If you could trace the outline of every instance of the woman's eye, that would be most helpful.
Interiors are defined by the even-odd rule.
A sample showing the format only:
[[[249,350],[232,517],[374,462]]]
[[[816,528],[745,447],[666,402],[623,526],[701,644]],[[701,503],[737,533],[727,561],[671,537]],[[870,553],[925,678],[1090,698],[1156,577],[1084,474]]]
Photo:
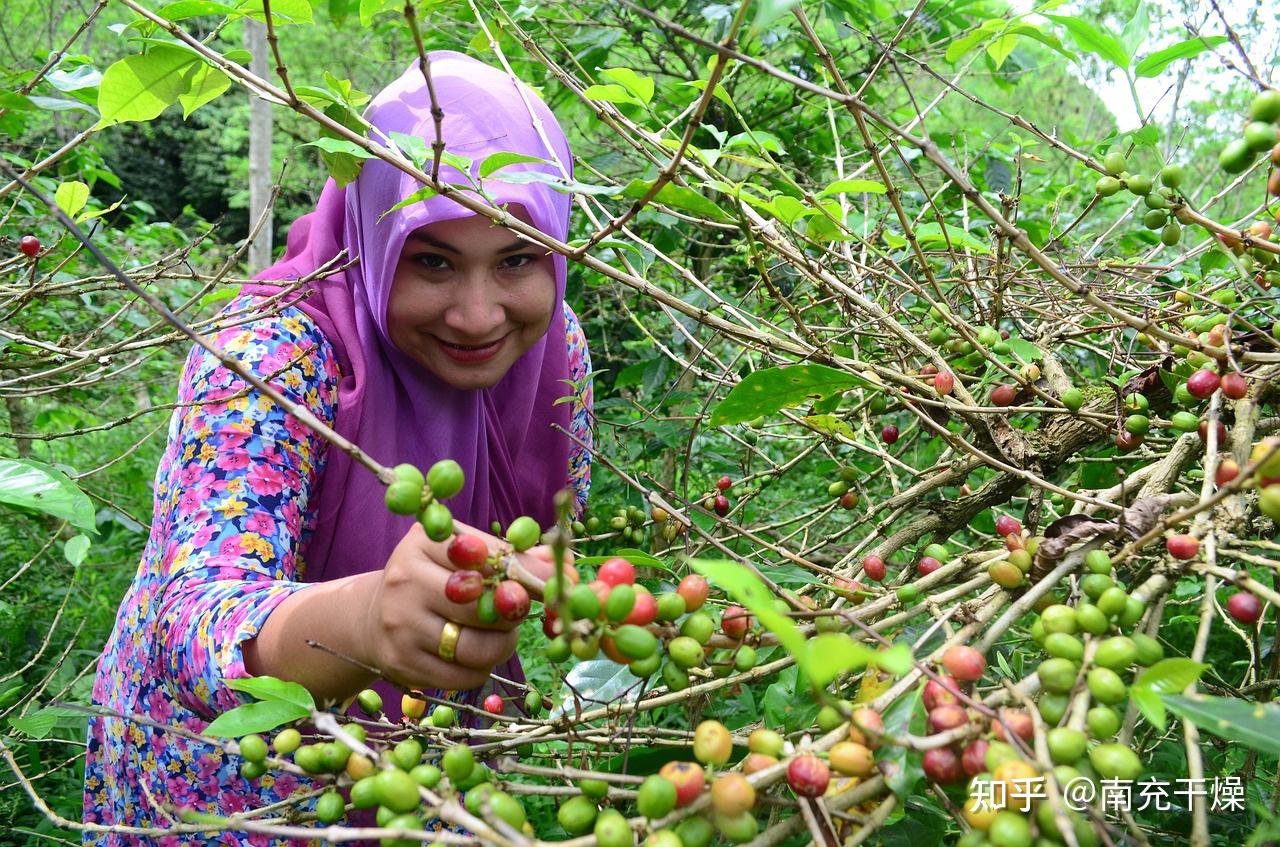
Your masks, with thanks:
[[[429,270],[443,270],[449,268],[449,263],[445,257],[435,254],[425,254],[417,258],[418,262],[424,267]]]
[[[516,269],[527,268],[536,260],[533,256],[526,254],[522,254],[507,257],[504,261],[509,269]]]

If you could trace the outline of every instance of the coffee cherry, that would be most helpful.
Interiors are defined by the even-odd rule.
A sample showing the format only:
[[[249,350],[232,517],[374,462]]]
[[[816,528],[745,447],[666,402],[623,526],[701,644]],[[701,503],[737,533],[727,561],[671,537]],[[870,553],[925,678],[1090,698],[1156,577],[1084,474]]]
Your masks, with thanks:
[[[419,521],[429,539],[438,542],[445,542],[454,532],[454,523],[450,510],[441,503],[433,502],[424,509],[419,516]]]
[[[19,240],[19,250],[25,255],[29,257],[34,257],[41,251],[41,243],[38,238],[32,235],[24,235]]]
[[[1249,626],[1255,625],[1262,616],[1263,610],[1263,602],[1255,595],[1246,591],[1241,591],[1230,596],[1227,601],[1226,608],[1229,614],[1238,622]]]
[[[704,659],[703,647],[699,642],[689,636],[681,636],[671,640],[667,646],[667,653],[673,664],[680,669],[687,669],[700,665]]]
[[[970,722],[967,710],[959,704],[942,704],[929,712],[927,718],[927,730],[929,734],[936,734],[960,727]]]
[[[623,619],[623,623],[643,627],[653,622],[657,617],[657,603],[651,594],[641,586],[635,586],[635,602],[629,614]]]
[[[396,813],[406,813],[417,809],[420,802],[419,787],[405,771],[393,768],[380,771],[373,779],[379,804]],[[462,749],[470,750],[464,746]]]
[[[923,556],[917,563],[917,571],[920,576],[926,576],[936,571],[942,567],[942,563],[937,559],[931,556]]]
[[[641,785],[637,794],[637,809],[640,814],[652,820],[663,818],[676,808],[677,794],[676,786],[661,776],[654,774],[647,777]]]
[[[451,573],[445,585],[445,596],[451,602],[461,604],[469,603],[475,601],[484,592],[484,579],[478,571],[460,570]]]
[[[1003,538],[1011,534],[1021,535],[1022,530],[1022,526],[1017,519],[1007,515],[1002,515],[996,519],[995,526],[996,534]]]
[[[741,640],[749,630],[752,624],[752,618],[743,607],[734,605],[726,608],[722,616],[721,625],[722,632],[728,637],[734,640]]]
[[[1199,548],[1199,540],[1192,535],[1178,534],[1169,537],[1166,542],[1166,546],[1170,555],[1179,560],[1190,560],[1196,558]]]
[[[618,811],[610,808],[600,811],[593,828],[593,833],[600,847],[632,847],[635,843],[635,837],[625,817]]]
[[[404,693],[401,698],[401,711],[403,716],[411,720],[416,720],[422,717],[426,710],[427,702]],[[354,729],[358,729],[363,730],[363,727],[357,725]]]
[[[754,807],[756,799],[755,789],[746,778],[739,774],[727,773],[715,779],[711,787],[712,803],[717,813],[730,816],[736,816],[746,812]]]
[[[1237,372],[1231,372],[1222,377],[1220,383],[1220,387],[1223,395],[1231,399],[1240,399],[1246,396],[1248,389],[1248,383],[1244,376]]]
[[[964,645],[953,645],[944,652],[942,659],[943,665],[951,675],[961,682],[972,682],[980,679],[985,672],[987,663],[984,656],[977,650],[972,647]]]
[[[932,781],[942,785],[954,784],[960,782],[966,777],[959,756],[949,747],[932,748],[925,751],[922,758],[922,765],[925,776]]]
[[[1138,779],[1142,771],[1141,763],[1136,753],[1126,745],[1117,743],[1098,745],[1089,752],[1089,761],[1099,776],[1105,779],[1118,779],[1126,781],[1133,781]]]
[[[774,756],[761,753],[751,752],[742,761],[742,769],[745,774],[749,774],[772,767],[778,763],[778,758]]]
[[[1013,404],[1017,393],[1017,387],[1011,384],[1005,383],[999,385],[993,389],[990,395],[991,404],[1001,407],[1006,407]]]
[[[1238,463],[1233,459],[1229,457],[1223,457],[1220,461],[1215,472],[1215,481],[1216,485],[1221,486],[1226,485],[1233,481],[1239,476],[1240,470]]]
[[[930,678],[926,683],[922,692],[922,700],[926,710],[930,712],[942,705],[956,704],[960,702],[959,698],[960,688],[955,678],[943,674],[938,680]]]
[[[455,785],[464,781],[471,775],[475,767],[474,755],[470,747],[465,744],[458,744],[447,749],[444,753],[441,761],[441,765],[444,771]],[[383,805],[388,805],[384,801]]]
[[[485,697],[483,703],[483,707],[486,712],[495,715],[502,715],[505,710],[505,703],[503,697],[497,693],[492,693]]]
[[[955,377],[950,371],[941,371],[934,376],[932,384],[936,392],[941,396],[946,396],[952,393],[955,383]]]
[[[280,731],[273,740],[272,747],[277,755],[287,755],[295,751],[300,746],[301,740],[301,734],[297,729],[290,727]]]
[[[878,582],[884,579],[886,575],[886,566],[884,561],[880,556],[873,554],[869,554],[864,558],[862,563],[864,574],[868,579]]]
[[[1134,434],[1126,430],[1122,430],[1115,436],[1115,443],[1118,449],[1122,452],[1130,452],[1143,444],[1143,436]]]
[[[557,811],[557,820],[569,835],[577,837],[592,830],[599,811],[594,801],[583,795],[576,795],[566,800]]]
[[[1031,716],[1025,711],[1019,709],[1003,708],[998,711],[998,719],[992,722],[992,730],[997,740],[1006,742],[1010,740],[1008,736],[1009,732],[1025,741],[1030,742],[1034,736],[1034,722]]]
[[[453,497],[462,489],[465,483],[465,475],[460,465],[455,460],[442,460],[435,463],[427,472],[426,481],[434,497],[441,500]]]
[[[731,506],[729,499],[722,494],[714,496],[713,505],[713,509],[717,515],[724,517],[729,513]]]
[[[899,428],[895,425],[885,425],[881,431],[881,438],[884,443],[888,445],[894,444],[899,439]]]
[[[422,486],[411,481],[398,480],[388,485],[385,493],[384,500],[388,510],[395,514],[402,515],[412,515],[418,512],[421,502]]]
[[[511,523],[506,532],[506,539],[514,547],[517,552],[524,552],[538,543],[541,538],[541,530],[536,520],[527,516],[521,516]]]
[[[502,580],[494,591],[494,607],[498,614],[503,618],[509,621],[519,621],[526,617],[530,609],[530,597],[526,589],[519,583],[512,580]]]
[[[456,535],[450,542],[446,550],[447,557],[454,566],[470,570],[478,570],[484,567],[489,557],[489,550],[485,541],[479,535]]]
[[[255,734],[242,737],[239,742],[240,757],[250,762],[263,762],[266,758],[268,751],[267,744],[261,736]]]
[[[979,737],[968,743],[961,756],[961,765],[965,774],[972,777],[986,770],[985,757],[991,742]]]
[[[375,717],[381,713],[383,702],[379,693],[373,689],[363,689],[357,696],[357,702],[363,712],[370,717]]]
[[[714,487],[721,492],[726,492],[732,487],[732,479],[727,475],[722,475],[716,482]]]
[[[805,753],[794,757],[787,768],[787,782],[798,796],[811,798],[822,796],[827,790],[830,779],[830,770],[827,764],[813,754]]]
[[[627,559],[620,557],[613,557],[602,563],[597,574],[597,579],[611,586],[628,585],[634,585],[636,578],[634,565]]]
[[[1127,167],[1127,160],[1123,153],[1117,150],[1112,150],[1105,155],[1103,162],[1103,167],[1106,173],[1112,177],[1116,177],[1124,173]]]
[[[1219,388],[1221,380],[1216,372],[1206,369],[1201,369],[1192,374],[1186,381],[1187,390],[1193,396],[1200,399],[1208,399]]]
[[[705,775],[701,766],[691,762],[673,761],[665,764],[659,771],[659,776],[667,780],[675,786],[677,796],[676,807],[681,808],[691,803],[699,797],[704,789]]]
[[[703,764],[724,765],[728,760],[732,752],[732,738],[726,727],[718,721],[712,720],[704,720],[695,728],[693,744],[693,752],[696,759]]]
[[[704,576],[697,574],[689,574],[682,579],[677,588],[677,592],[685,601],[685,611],[690,613],[695,612],[703,606],[709,594],[709,584]]]

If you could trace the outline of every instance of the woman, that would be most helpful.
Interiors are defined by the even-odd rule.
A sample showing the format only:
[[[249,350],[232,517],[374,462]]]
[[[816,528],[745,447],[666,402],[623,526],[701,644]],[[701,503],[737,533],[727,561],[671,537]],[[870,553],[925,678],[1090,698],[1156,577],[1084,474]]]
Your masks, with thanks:
[[[383,487],[372,475],[198,349],[189,356],[156,485],[152,534],[95,678],[94,703],[199,733],[215,715],[248,701],[225,681],[266,674],[302,683],[319,701],[347,699],[374,680],[365,665],[406,687],[441,690],[478,689],[491,675],[520,679],[513,624],[482,625],[471,607],[454,606],[442,596],[448,560],[411,517],[395,516],[383,507]],[[467,486],[447,503],[460,523],[479,528],[527,514],[550,526],[555,492],[571,485],[580,511],[589,485],[589,456],[552,424],[589,440],[590,366],[584,337],[564,298],[567,262],[441,195],[387,212],[422,186],[395,168],[372,159],[345,189],[329,181],[315,211],[292,224],[286,256],[226,310],[254,315],[260,297],[280,293],[272,280],[302,279],[346,252],[354,265],[309,287],[302,303],[220,331],[216,342],[385,465],[410,462],[425,470],[442,457],[461,463]],[[242,780],[237,760],[210,746],[134,722],[104,716],[89,725],[84,821],[108,827],[165,827],[161,805],[226,814],[277,802],[303,785],[287,773]],[[439,51],[427,56],[447,151],[478,164],[495,152],[518,152],[548,161],[508,167],[564,176],[572,155],[553,115],[535,94],[499,71],[458,53]],[[425,75],[417,62],[373,100],[366,114],[376,139],[412,135],[432,144],[435,132]],[[540,185],[489,180],[482,185],[492,203],[552,237],[566,239],[570,198]],[[89,830],[84,841],[96,844],[273,844],[262,834],[148,839]],[[399,719],[399,694],[379,681],[388,718]],[[534,573],[549,574],[547,551],[534,549],[524,560]],[[441,180],[463,185],[464,174],[442,165]],[[334,652],[307,647],[310,638]]]

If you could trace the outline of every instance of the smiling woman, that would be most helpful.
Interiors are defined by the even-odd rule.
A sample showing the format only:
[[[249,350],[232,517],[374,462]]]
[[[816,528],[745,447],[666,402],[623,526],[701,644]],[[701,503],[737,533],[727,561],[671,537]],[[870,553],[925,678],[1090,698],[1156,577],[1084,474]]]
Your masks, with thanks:
[[[198,348],[189,355],[156,484],[152,534],[99,666],[93,700],[115,713],[144,715],[156,725],[103,716],[91,721],[85,777],[85,821],[98,824],[162,827],[174,807],[224,815],[281,801],[309,781],[282,773],[260,779],[219,747],[166,731],[174,725],[199,734],[216,715],[247,701],[227,681],[267,674],[303,684],[319,702],[342,702],[370,684],[381,693],[383,717],[400,720],[400,688],[423,690],[476,704],[496,689],[523,703],[523,692],[491,678],[522,681],[514,619],[482,620],[474,601],[453,602],[446,587],[455,571],[445,544],[431,541],[413,516],[388,512],[383,483]],[[567,262],[441,195],[389,211],[421,186],[385,162],[369,160],[351,185],[326,184],[315,210],[292,224],[286,255],[225,310],[231,326],[214,339],[282,393],[389,467],[407,462],[424,471],[443,458],[458,462],[466,483],[448,502],[457,530],[492,551],[501,543],[477,528],[530,515],[544,529],[555,521],[554,495],[568,487],[581,511],[589,483],[590,455],[560,430],[590,444],[590,361],[577,319],[564,301]],[[534,93],[496,69],[454,52],[428,54],[446,149],[476,162],[503,150],[536,159],[513,166],[563,176],[572,169],[571,153],[554,117]],[[379,138],[402,133],[434,141],[433,102],[417,62],[373,100],[366,115]],[[567,237],[570,199],[543,186],[485,180],[493,204],[558,241]],[[264,307],[285,281],[313,277],[348,256],[355,262],[308,285],[294,305]],[[216,837],[180,836],[183,844],[266,844],[262,837],[229,832]],[[88,831],[87,843],[145,845],[177,842]],[[538,546],[520,555],[530,574],[550,575],[549,550]],[[469,176],[444,166],[440,177],[457,185]]]
[[[550,255],[537,246],[513,240],[510,231],[493,226],[489,219],[478,215],[429,225],[410,234],[401,253],[387,307],[387,330],[394,344],[445,383],[457,388],[474,389],[491,387],[546,333],[556,302],[555,272]],[[514,207],[510,212],[527,223],[532,223],[524,207]]]

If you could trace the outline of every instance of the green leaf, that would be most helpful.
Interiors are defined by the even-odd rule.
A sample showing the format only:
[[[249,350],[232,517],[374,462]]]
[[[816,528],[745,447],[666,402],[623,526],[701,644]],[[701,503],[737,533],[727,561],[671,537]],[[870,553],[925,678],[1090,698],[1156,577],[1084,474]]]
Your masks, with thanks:
[[[62,472],[41,462],[23,459],[0,459],[0,503],[50,515],[66,520],[83,532],[96,535],[95,512],[89,497]]]
[[[538,183],[547,185],[553,189],[562,193],[583,194],[594,196],[606,196],[618,194],[623,190],[616,186],[604,186],[588,184],[564,178],[540,171],[519,171],[502,173],[492,178],[496,181],[518,184]]]
[[[812,638],[807,642],[807,652],[806,669],[816,686],[825,687],[837,677],[850,671],[864,668],[875,657],[876,651],[867,645],[858,642],[846,633],[824,633]]]
[[[762,31],[787,12],[800,0],[757,0],[756,13],[749,31],[749,37]]]
[[[887,649],[878,650],[874,658],[874,662],[880,669],[899,677],[912,669],[915,660],[909,644],[902,642],[897,642]]]
[[[667,183],[658,192],[654,200],[659,203],[697,215],[721,221],[728,221],[731,217],[716,204],[691,188]],[[640,199],[646,195],[655,182],[651,180],[632,179],[621,191],[623,196]]]
[[[1010,26],[1010,32],[1036,40],[1067,58],[1073,61],[1078,60],[1078,55],[1066,48],[1057,37],[1050,33],[1045,32],[1038,27],[1028,23],[1022,22]]]
[[[817,197],[821,199],[839,193],[866,193],[883,194],[887,192],[884,184],[878,181],[862,179],[845,179],[834,182],[827,186]]]
[[[429,186],[424,186],[411,194],[403,200],[391,207],[380,215],[378,219],[379,222],[388,214],[400,209],[431,198],[436,195],[437,192]]]
[[[1012,337],[1006,341],[1011,353],[1023,363],[1028,364],[1044,358],[1044,352],[1034,344],[1023,339],[1015,337]]]
[[[975,252],[990,253],[990,247],[985,243],[958,226],[951,226],[944,229],[942,225],[935,221],[923,224],[915,229],[916,238],[922,247],[939,246],[945,246],[949,243],[953,249],[967,248]]]
[[[399,8],[398,0],[360,0],[359,11],[360,26],[367,29],[371,24],[374,17],[381,12],[394,8]]]
[[[68,539],[64,546],[64,555],[68,562],[77,568],[83,561],[91,545],[91,541],[86,535],[80,534]]]
[[[146,54],[130,56],[111,65],[104,73],[98,91],[99,127],[132,121],[148,121],[157,116],[188,90],[186,74],[199,59],[185,49],[156,43]]]
[[[1159,75],[1171,64],[1181,59],[1192,58],[1207,50],[1212,49],[1228,41],[1227,36],[1211,36],[1209,37],[1188,39],[1148,55],[1135,66],[1135,76],[1140,77],[1154,77]]]
[[[860,384],[865,384],[865,380],[823,365],[809,364],[758,370],[743,378],[714,409],[710,421],[711,427],[739,423],[776,412],[785,407],[797,406],[812,398],[821,399],[834,393],[846,391]]]
[[[315,702],[310,692],[300,684],[267,676],[232,679],[224,681],[228,688],[247,694],[261,701],[283,702],[296,706],[309,712],[315,708]]]
[[[925,717],[922,701],[923,686],[916,685],[896,699],[882,714],[886,733],[894,735],[910,734],[920,736],[925,735]],[[886,780],[894,794],[904,800],[912,794],[915,786],[923,776],[922,752],[903,746],[887,745],[887,749],[881,756],[896,766],[890,770]]]
[[[1168,658],[1160,661],[1148,668],[1137,677],[1130,690],[1130,697],[1149,721],[1163,732],[1166,725],[1166,715],[1161,695],[1179,693],[1197,681],[1208,665],[1185,658]]]
[[[63,707],[48,706],[24,716],[9,718],[8,723],[12,728],[21,732],[33,739],[42,739],[48,736],[60,722],[66,722],[68,718],[83,720],[84,715],[80,712]]]
[[[1182,719],[1194,722],[1198,728],[1225,739],[1238,742],[1251,749],[1272,756],[1280,756],[1280,705],[1273,703],[1259,703],[1236,699],[1195,694],[1190,696],[1165,695],[1162,702]]]
[[[1044,15],[1049,19],[1064,26],[1080,50],[1094,54],[1123,69],[1127,69],[1130,64],[1131,56],[1119,39],[1104,27],[1075,16]]]
[[[478,171],[479,178],[483,179],[500,169],[519,163],[545,163],[549,161],[544,158],[506,151],[495,153],[485,158],[480,164]]]
[[[74,218],[85,206],[90,194],[90,190],[87,184],[79,181],[62,182],[55,191],[55,204],[69,217]]]
[[[589,100],[595,100],[636,105],[644,108],[646,103],[629,92],[623,85],[612,84],[592,85],[583,91],[583,97]]]
[[[980,26],[963,36],[952,41],[945,54],[946,61],[953,63],[982,43],[991,38],[1006,28],[1007,22],[1001,18],[993,18],[985,21]]]
[[[169,21],[178,21],[194,17],[219,15],[223,16],[238,17],[242,14],[234,7],[209,0],[179,0],[179,2],[170,3],[160,7],[157,11],[158,15]]]
[[[774,634],[783,648],[795,659],[808,676],[812,677],[807,670],[808,656],[806,640],[791,619],[780,612],[775,605],[775,595],[747,567],[731,561],[690,559],[688,565],[724,591],[754,615],[761,625]]]
[[[311,710],[302,708],[294,704],[281,701],[270,701],[245,704],[232,709],[217,717],[203,732],[207,735],[213,737],[235,738],[254,733],[264,733],[293,722],[311,716]]]
[[[271,0],[270,6],[272,21],[276,24],[294,24],[311,23],[313,19],[311,5],[309,0]],[[252,0],[250,2],[242,4],[240,8],[241,13],[261,22],[266,21],[262,0]]]
[[[354,142],[344,139],[329,137],[324,137],[303,144],[300,146],[314,146],[327,153],[342,153],[357,158],[364,159],[373,158],[373,154]]]
[[[655,88],[653,80],[625,67],[601,69],[599,75],[620,85],[633,95],[642,103],[646,105],[651,102]]]
[[[1120,39],[1128,56],[1132,57],[1145,41],[1149,33],[1150,21],[1146,0],[1139,0],[1136,8],[1126,21]]]
[[[188,90],[177,98],[183,109],[184,120],[195,110],[216,98],[228,89],[232,80],[220,69],[203,62],[198,64],[188,76]]]
[[[831,435],[840,435],[852,441],[856,438],[854,431],[847,423],[834,415],[825,414],[808,416],[802,419],[806,424],[821,432]]]

